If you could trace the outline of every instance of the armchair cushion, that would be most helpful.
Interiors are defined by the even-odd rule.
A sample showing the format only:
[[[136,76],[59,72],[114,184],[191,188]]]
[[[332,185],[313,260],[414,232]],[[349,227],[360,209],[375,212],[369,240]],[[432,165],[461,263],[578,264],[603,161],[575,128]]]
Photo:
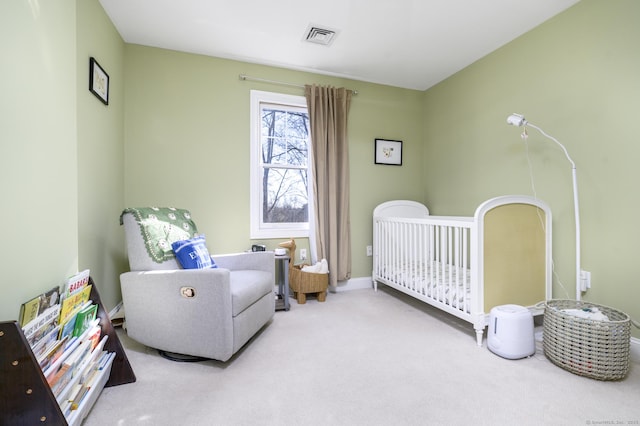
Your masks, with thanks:
[[[173,242],[171,245],[178,260],[183,269],[193,269],[216,268],[217,266],[211,257],[207,249],[204,235],[200,235],[190,239]]]
[[[230,273],[232,304],[232,314],[234,318],[262,297],[267,294],[273,293],[273,274],[264,271],[256,270],[232,270]]]

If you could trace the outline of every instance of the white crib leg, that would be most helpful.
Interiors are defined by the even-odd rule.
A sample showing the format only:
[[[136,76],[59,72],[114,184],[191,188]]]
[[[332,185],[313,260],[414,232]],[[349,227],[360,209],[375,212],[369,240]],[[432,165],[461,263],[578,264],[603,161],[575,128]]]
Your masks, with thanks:
[[[373,283],[374,291],[377,292],[377,282],[375,279],[371,281],[373,281]]]
[[[476,333],[477,345],[482,348],[483,342],[484,327],[480,329],[475,329]]]

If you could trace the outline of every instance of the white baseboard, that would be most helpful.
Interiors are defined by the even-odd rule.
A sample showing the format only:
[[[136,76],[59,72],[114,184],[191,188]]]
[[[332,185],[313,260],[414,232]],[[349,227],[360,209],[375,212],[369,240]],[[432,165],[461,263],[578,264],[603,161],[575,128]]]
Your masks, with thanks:
[[[344,281],[339,281],[337,287],[334,289],[329,288],[332,293],[336,293],[346,291],[362,289],[373,289],[373,285],[371,277],[359,277],[357,278],[352,278],[348,280]]]

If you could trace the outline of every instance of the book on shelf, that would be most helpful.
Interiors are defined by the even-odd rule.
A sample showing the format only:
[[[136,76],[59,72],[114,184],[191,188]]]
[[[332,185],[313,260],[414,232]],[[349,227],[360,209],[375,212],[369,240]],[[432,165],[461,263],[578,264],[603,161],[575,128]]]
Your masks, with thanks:
[[[40,356],[37,356],[37,360],[40,367],[43,370],[53,363],[62,356],[66,347],[66,342],[70,336],[66,336],[64,339],[53,341]]]
[[[59,325],[60,303],[47,308],[43,313],[42,313],[23,327],[23,333],[30,346],[33,347]]]
[[[90,363],[92,368],[88,369],[80,378],[80,381],[90,387],[92,384],[97,371],[98,371],[102,360],[107,352],[103,350],[109,335],[104,335],[95,346],[92,350],[91,354]]]
[[[39,309],[40,303],[40,297],[38,296],[22,304],[20,309],[19,318],[19,323],[21,327],[23,327],[37,317]]]
[[[97,313],[98,305],[92,303],[79,311],[75,316],[74,327],[72,335],[78,337],[92,325],[92,323],[96,318]]]
[[[77,410],[80,404],[90,389],[90,387],[84,384],[78,384],[79,389],[67,400],[70,404],[70,411]]]
[[[70,360],[69,363],[76,363],[70,367],[72,370],[65,371],[60,379],[56,384],[52,385],[52,390],[61,406],[65,401],[70,401],[74,402],[74,398],[80,389],[77,385],[90,387],[88,379],[94,371],[98,370],[100,366],[100,361],[106,352],[103,352],[104,342],[93,349],[79,348],[80,354],[76,360]],[[104,337],[105,342],[107,336]]]
[[[81,289],[70,295],[62,300],[60,310],[60,323],[65,324],[77,309],[85,304],[89,300],[92,286],[90,284],[85,286]]]
[[[63,285],[61,291],[61,297],[66,298],[80,290],[88,285],[89,281],[90,274],[90,270],[86,269],[68,278]]]
[[[98,344],[102,335],[102,330],[98,323],[89,331],[86,338],[92,342],[92,349],[96,347]]]
[[[54,375],[57,373],[61,366],[63,361],[79,346],[80,342],[78,338],[73,337],[65,344],[65,348],[62,355],[53,362],[45,369],[43,370],[43,374],[45,378],[49,384],[53,379]]]
[[[87,308],[93,304],[93,300],[88,300],[83,304],[75,309],[72,313],[68,315],[64,322],[60,322],[60,331],[59,338],[63,338],[65,336],[69,335],[73,335],[73,331],[74,332],[77,315],[80,311]]]
[[[83,361],[91,352],[91,341],[82,341],[78,347],[67,357],[65,359],[62,364],[49,383],[54,396],[57,398],[78,372],[79,366]]]
[[[58,325],[52,329],[46,334],[37,342],[32,346],[32,351],[37,358],[41,356],[48,348],[58,340],[60,326]]]
[[[22,304],[20,308],[19,317],[18,321],[21,327],[24,327],[52,306],[59,303],[60,287],[56,286],[48,291],[41,294]]]
[[[51,364],[51,367],[44,371],[44,375],[51,388],[56,396],[76,372],[76,368],[94,348],[94,342],[88,337],[94,332],[95,327],[99,327],[99,319],[95,319],[90,326],[81,336],[73,337],[75,343],[65,346],[64,352],[57,361]]]
[[[79,382],[83,384],[89,385],[92,383],[89,379],[93,372],[99,369],[101,360],[107,352],[103,350],[108,337],[106,334],[99,342],[95,345],[91,345],[92,347],[90,355],[83,365],[79,372]]]
[[[68,418],[71,414],[71,411],[77,409],[77,406],[74,407],[74,403],[75,405],[77,400],[78,402],[82,396],[80,395],[83,391],[84,386],[80,383],[76,383],[73,387],[69,394],[60,404],[61,411],[63,412],[64,416]]]
[[[100,366],[92,367],[89,375],[85,380],[81,382],[79,391],[77,385],[74,385],[72,390],[66,399],[59,405],[64,406],[63,412],[69,423],[72,424],[77,420],[77,417],[85,412],[83,406],[93,397],[89,396],[100,390],[95,388],[102,385],[108,376],[116,354],[114,352],[108,353],[100,350],[100,356],[96,363]]]
[[[60,358],[50,365],[43,373],[49,384],[58,379],[54,379],[55,375],[62,369],[64,364],[70,364],[73,357],[78,355],[78,350],[81,345],[86,339],[88,332],[78,337],[73,336],[65,345],[64,351]]]

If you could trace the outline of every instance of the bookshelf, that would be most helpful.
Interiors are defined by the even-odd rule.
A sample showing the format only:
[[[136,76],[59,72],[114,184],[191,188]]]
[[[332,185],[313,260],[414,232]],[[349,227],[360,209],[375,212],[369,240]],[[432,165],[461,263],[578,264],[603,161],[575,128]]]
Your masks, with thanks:
[[[17,321],[0,322],[0,388],[0,426],[20,424],[39,425],[69,425],[66,420],[20,327]],[[92,390],[78,410],[80,412],[73,418],[72,425],[79,425],[89,412],[103,388],[135,382],[136,378],[118,336],[102,303],[96,286],[90,277],[88,282],[92,285],[91,298],[98,306],[97,316],[102,330],[102,335],[109,335],[103,350],[116,353],[108,376],[104,376]]]

